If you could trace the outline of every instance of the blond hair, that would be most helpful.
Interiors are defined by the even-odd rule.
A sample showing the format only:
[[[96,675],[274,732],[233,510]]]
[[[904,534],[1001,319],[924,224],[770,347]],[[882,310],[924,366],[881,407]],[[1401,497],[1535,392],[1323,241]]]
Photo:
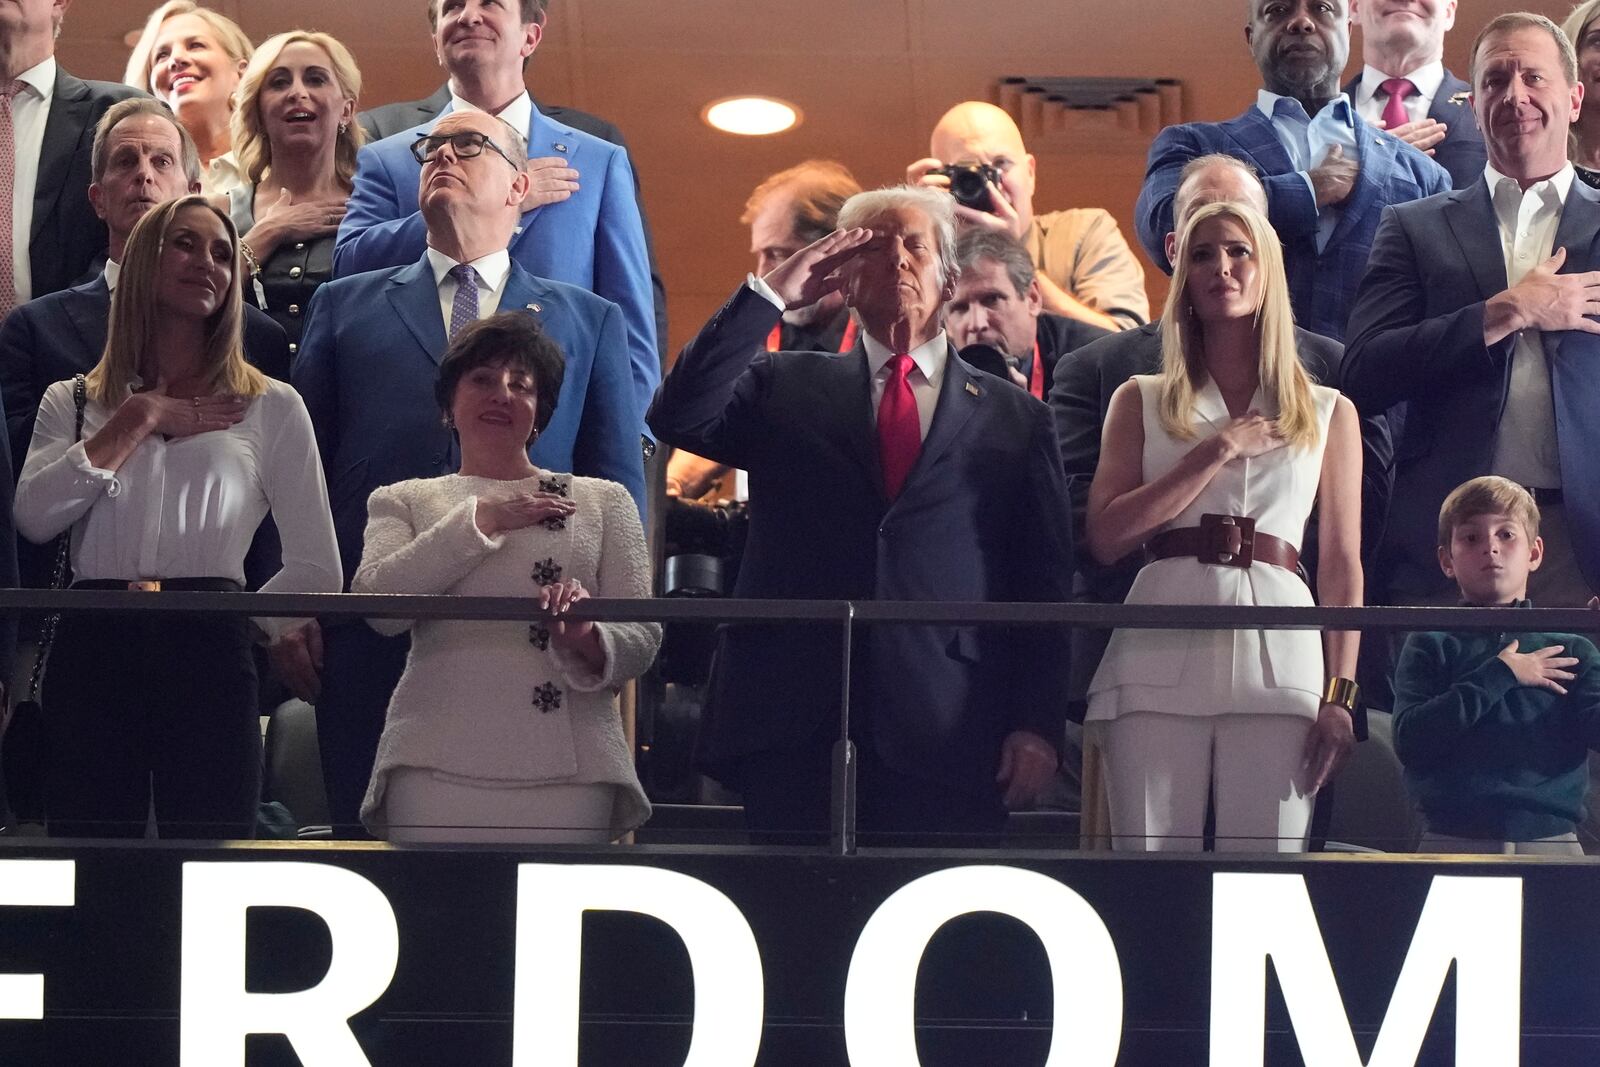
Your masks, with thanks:
[[[124,74],[124,83],[145,92],[155,94],[153,82],[155,43],[161,27],[168,19],[187,14],[196,15],[211,28],[223,50],[236,62],[249,60],[255,50],[249,38],[238,24],[223,14],[199,5],[192,0],[168,0],[151,13],[130,55]]]
[[[236,91],[236,104],[231,121],[231,144],[240,168],[251,183],[259,183],[271,165],[271,145],[264,129],[259,107],[259,97],[264,82],[276,65],[284,49],[293,44],[306,43],[323,50],[328,57],[332,74],[345,98],[353,103],[359,99],[362,77],[352,54],[334,37],[326,33],[296,30],[274,35],[262,43],[249,62]],[[336,176],[342,185],[351,187],[356,170],[358,150],[365,139],[364,130],[353,120],[341,126],[335,141],[334,166]]]
[[[118,285],[113,291],[106,345],[99,362],[87,375],[88,395],[104,407],[117,407],[131,392],[136,378],[147,386],[155,384],[154,353],[158,321],[163,314],[159,292],[163,277],[161,259],[167,232],[178,213],[192,206],[207,209],[222,221],[233,255],[229,283],[220,306],[206,321],[202,358],[206,383],[212,392],[252,396],[266,392],[266,378],[244,360],[242,344],[243,304],[237,233],[226,212],[218,210],[202,195],[188,195],[155,206],[135,224],[126,242]]]
[[[1258,272],[1260,300],[1255,312],[1259,383],[1265,399],[1276,404],[1278,430],[1290,446],[1308,448],[1318,440],[1321,432],[1311,391],[1311,381],[1299,358],[1281,248],[1275,233],[1261,213],[1247,204],[1219,202],[1200,207],[1184,222],[1179,233],[1173,276],[1161,322],[1162,356],[1160,420],[1164,429],[1178,439],[1192,439],[1196,395],[1208,380],[1202,345],[1203,325],[1194,314],[1186,293],[1189,274],[1189,246],[1198,227],[1207,221],[1220,218],[1236,220],[1249,233]]]
[[[1515,482],[1501,476],[1482,476],[1470,480],[1457,487],[1447,496],[1439,512],[1438,545],[1448,550],[1457,526],[1473,518],[1485,515],[1504,515],[1522,524],[1529,542],[1539,536],[1541,516],[1536,502],[1529,491]]]

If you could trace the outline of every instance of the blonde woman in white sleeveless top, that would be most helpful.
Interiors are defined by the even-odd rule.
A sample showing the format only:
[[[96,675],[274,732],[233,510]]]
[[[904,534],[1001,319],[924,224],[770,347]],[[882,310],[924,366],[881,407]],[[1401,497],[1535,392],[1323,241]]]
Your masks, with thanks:
[[[1329,606],[1361,603],[1359,548],[1361,456],[1357,415],[1349,400],[1309,379],[1297,356],[1280,246],[1267,220],[1249,206],[1220,202],[1198,210],[1179,236],[1173,281],[1163,317],[1163,372],[1125,382],[1111,400],[1087,515],[1089,551],[1107,565],[1144,546],[1149,560],[1133,584],[1128,603],[1310,606],[1314,597],[1295,569],[1307,519],[1318,505],[1317,601]],[[1209,796],[1214,799],[1218,850],[1298,851],[1304,849],[1314,794],[1338,769],[1351,745],[1358,633],[1275,630],[1118,630],[1090,687],[1089,721],[1105,720],[1111,826],[1115,848],[1131,850],[1199,850]]]

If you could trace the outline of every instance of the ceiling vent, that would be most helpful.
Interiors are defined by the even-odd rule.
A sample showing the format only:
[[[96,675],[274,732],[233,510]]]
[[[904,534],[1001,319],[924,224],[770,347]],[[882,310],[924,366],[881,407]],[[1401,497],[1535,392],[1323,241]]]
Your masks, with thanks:
[[[1123,137],[1146,141],[1167,126],[1184,122],[1182,83],[1171,78],[1007,77],[1000,78],[995,87],[995,102],[1014,117],[1027,140],[1089,136],[1097,139]]]

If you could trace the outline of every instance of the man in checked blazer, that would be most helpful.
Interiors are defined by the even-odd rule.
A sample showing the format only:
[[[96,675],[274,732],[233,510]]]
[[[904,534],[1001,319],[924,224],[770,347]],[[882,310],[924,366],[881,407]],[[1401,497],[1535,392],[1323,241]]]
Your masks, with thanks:
[[[1256,102],[1241,115],[1221,123],[1190,123],[1167,128],[1154,140],[1148,156],[1146,178],[1135,209],[1139,239],[1154,262],[1171,271],[1163,241],[1173,227],[1173,203],[1182,167],[1195,157],[1218,152],[1249,160],[1261,176],[1268,193],[1269,217],[1281,241],[1297,326],[1340,341],[1382,209],[1450,189],[1450,175],[1425,154],[1362,120],[1337,83],[1349,53],[1350,16],[1346,0],[1252,0],[1245,35],[1264,82]]]
[[[663,441],[750,472],[751,524],[735,595],[746,598],[1048,602],[1069,599],[1073,563],[1070,512],[1049,410],[1026,392],[963,363],[939,324],[955,282],[953,201],[934,189],[901,187],[856,194],[841,209],[838,230],[796,253],[759,280],[752,276],[683,351],[656,398],[648,419]],[[860,749],[860,827],[864,831],[992,833],[1003,826],[1007,807],[1026,806],[1055,771],[1063,725],[1069,649],[1062,627],[893,626],[859,627],[852,673],[852,735]],[[742,791],[749,827],[788,842],[825,830],[829,808],[829,751],[840,729],[840,633],[831,626],[740,625],[724,631],[713,672],[701,756],[709,772]],[[862,323],[862,338],[850,353],[765,352],[762,343],[785,310],[806,306],[839,289]]]

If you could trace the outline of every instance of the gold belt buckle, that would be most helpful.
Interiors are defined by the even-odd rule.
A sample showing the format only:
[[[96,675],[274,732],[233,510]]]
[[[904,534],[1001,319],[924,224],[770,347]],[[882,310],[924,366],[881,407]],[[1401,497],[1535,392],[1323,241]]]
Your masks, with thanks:
[[[137,580],[127,582],[128,591],[153,592],[157,592],[161,590],[162,584],[160,580]]]

